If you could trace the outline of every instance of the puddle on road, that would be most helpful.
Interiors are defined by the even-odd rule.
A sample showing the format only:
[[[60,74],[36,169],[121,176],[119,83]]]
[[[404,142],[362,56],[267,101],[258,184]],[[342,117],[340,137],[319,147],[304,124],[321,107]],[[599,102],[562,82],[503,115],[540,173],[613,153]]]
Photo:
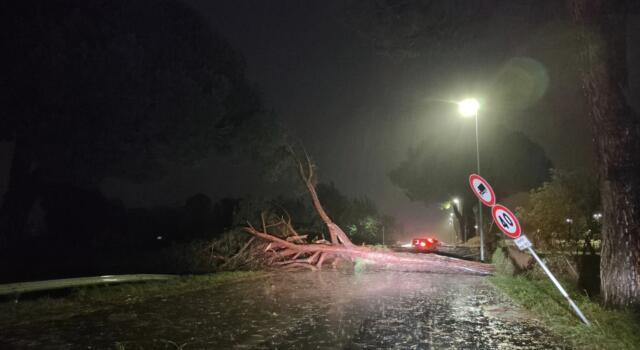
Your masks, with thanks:
[[[0,334],[0,347],[51,349],[77,348],[122,349],[373,349],[563,349],[544,327],[522,316],[519,309],[481,277],[383,271],[379,272],[349,273],[338,271],[283,273],[263,279],[236,283],[165,299],[158,299],[105,312],[98,312],[61,321],[44,322],[3,330]]]

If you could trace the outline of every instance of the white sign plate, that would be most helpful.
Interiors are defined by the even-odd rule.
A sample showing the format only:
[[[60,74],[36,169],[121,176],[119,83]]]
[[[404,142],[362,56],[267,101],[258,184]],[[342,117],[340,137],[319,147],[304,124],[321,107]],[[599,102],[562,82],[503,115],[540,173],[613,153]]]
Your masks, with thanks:
[[[526,236],[526,235],[523,234],[521,235],[513,241],[515,243],[519,250],[523,251],[527,249],[532,247],[532,243],[530,242]]]

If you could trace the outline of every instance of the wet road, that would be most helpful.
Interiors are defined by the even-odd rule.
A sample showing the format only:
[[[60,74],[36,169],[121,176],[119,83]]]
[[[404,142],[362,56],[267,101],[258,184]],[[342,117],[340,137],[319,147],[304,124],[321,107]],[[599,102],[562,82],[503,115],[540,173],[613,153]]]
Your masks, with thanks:
[[[165,299],[159,299],[59,321],[50,321],[0,330],[0,348],[75,349],[563,349],[542,325],[530,319],[482,277],[417,273],[383,272],[349,273],[337,271],[289,273],[229,284]]]

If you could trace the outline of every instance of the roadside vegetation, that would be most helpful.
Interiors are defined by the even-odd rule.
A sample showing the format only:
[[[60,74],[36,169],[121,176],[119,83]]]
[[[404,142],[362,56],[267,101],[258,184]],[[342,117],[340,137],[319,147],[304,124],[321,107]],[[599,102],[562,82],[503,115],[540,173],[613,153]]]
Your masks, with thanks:
[[[640,349],[640,317],[630,309],[620,310],[605,308],[600,292],[600,269],[601,211],[598,188],[595,177],[583,172],[552,170],[550,181],[531,191],[526,205],[517,209],[524,230],[538,252],[592,324],[589,328],[582,323],[550,280],[528,254],[520,253],[513,247],[509,248],[502,242],[491,258],[497,269],[490,281],[545,324],[571,348],[580,349]]]
[[[152,282],[107,286],[96,286],[49,294],[22,298],[7,298],[0,301],[0,328],[46,320],[58,320],[102,310],[106,310],[129,304],[133,304],[153,299],[163,298],[214,287],[223,284],[264,277],[269,274],[265,272],[243,271],[221,272],[213,274],[200,275],[180,276],[168,281]]]
[[[563,338],[571,348],[580,349],[640,349],[640,324],[638,315],[630,311],[624,311],[607,309],[601,306],[597,299],[591,299],[582,291],[578,289],[574,281],[568,276],[558,276],[566,290],[578,305],[592,325],[588,327],[584,325],[572,311],[566,301],[551,282],[537,266],[526,273],[514,275],[514,268],[502,249],[498,249],[493,256],[493,261],[496,266],[495,275],[489,278],[492,283],[505,292],[516,302],[528,310],[559,337]]]

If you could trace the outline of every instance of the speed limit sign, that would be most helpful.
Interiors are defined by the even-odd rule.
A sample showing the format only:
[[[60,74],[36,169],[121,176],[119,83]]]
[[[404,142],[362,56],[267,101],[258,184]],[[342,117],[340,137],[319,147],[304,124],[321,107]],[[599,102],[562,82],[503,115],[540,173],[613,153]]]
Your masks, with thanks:
[[[520,236],[521,232],[521,228],[518,220],[514,214],[510,210],[504,206],[499,204],[492,207],[492,215],[495,222],[500,230],[506,235],[511,238],[516,238]]]

